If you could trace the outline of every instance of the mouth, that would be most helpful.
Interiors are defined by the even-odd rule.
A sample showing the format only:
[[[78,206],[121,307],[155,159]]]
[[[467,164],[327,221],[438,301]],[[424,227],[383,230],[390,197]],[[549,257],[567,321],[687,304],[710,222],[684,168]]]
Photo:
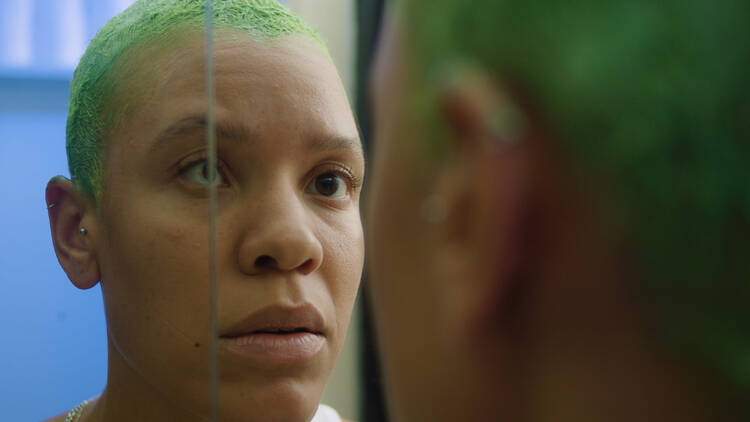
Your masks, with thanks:
[[[326,342],[323,319],[320,312],[310,304],[296,307],[274,306],[264,308],[252,314],[232,327],[222,332],[219,339],[220,345],[226,351],[260,363],[271,364],[286,364],[303,363],[314,359],[323,348]]]
[[[223,336],[221,337],[230,338],[235,337],[235,338],[253,334],[269,334],[282,335],[300,333],[308,333],[312,334],[321,335],[321,333],[317,332],[310,328],[306,327],[269,327],[234,336]]]

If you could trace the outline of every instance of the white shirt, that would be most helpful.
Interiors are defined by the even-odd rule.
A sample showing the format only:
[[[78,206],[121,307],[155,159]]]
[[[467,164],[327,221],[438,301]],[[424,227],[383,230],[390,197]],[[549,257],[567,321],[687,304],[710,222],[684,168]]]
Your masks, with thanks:
[[[310,422],[342,422],[340,415],[332,408],[324,404],[320,404],[313,418]]]

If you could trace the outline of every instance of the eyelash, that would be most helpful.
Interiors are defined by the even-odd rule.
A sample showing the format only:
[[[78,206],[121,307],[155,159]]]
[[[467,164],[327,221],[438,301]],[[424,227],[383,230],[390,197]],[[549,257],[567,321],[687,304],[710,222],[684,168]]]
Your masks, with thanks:
[[[354,174],[351,168],[338,163],[334,164],[327,164],[326,167],[315,172],[313,177],[311,177],[307,184],[311,183],[313,181],[318,177],[325,174],[333,174],[341,177],[347,181],[351,190],[355,191],[362,186],[362,180]]]
[[[307,181],[305,185],[306,187],[318,177],[325,174],[333,174],[340,177],[346,181],[350,192],[356,192],[362,185],[362,179],[354,174],[352,169],[340,163],[329,163],[323,165],[321,169],[320,166]],[[190,170],[199,164],[207,161],[206,155],[202,155],[178,166],[178,174],[184,176]],[[227,181],[226,166],[220,158],[217,162],[217,170],[220,177]]]

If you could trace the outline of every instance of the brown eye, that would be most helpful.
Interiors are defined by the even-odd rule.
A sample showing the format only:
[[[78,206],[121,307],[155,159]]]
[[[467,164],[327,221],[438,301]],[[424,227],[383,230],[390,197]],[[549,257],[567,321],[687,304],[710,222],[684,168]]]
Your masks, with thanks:
[[[318,176],[309,184],[307,192],[316,194],[335,199],[345,199],[349,194],[349,189],[346,180],[337,174],[329,172]]]

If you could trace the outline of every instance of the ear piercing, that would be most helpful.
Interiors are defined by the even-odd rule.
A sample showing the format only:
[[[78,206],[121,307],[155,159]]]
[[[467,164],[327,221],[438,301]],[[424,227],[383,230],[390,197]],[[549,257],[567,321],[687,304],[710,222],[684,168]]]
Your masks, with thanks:
[[[87,229],[83,227],[80,227],[78,231],[80,235],[87,235],[88,233]],[[53,202],[53,203],[47,205],[47,207],[46,207],[48,210],[51,209],[56,206],[56,203]]]
[[[83,227],[80,227],[78,231],[80,235],[87,235],[88,233],[87,229]],[[56,206],[56,203],[53,202],[53,203],[47,205],[47,207],[46,207],[48,210],[51,209]]]

